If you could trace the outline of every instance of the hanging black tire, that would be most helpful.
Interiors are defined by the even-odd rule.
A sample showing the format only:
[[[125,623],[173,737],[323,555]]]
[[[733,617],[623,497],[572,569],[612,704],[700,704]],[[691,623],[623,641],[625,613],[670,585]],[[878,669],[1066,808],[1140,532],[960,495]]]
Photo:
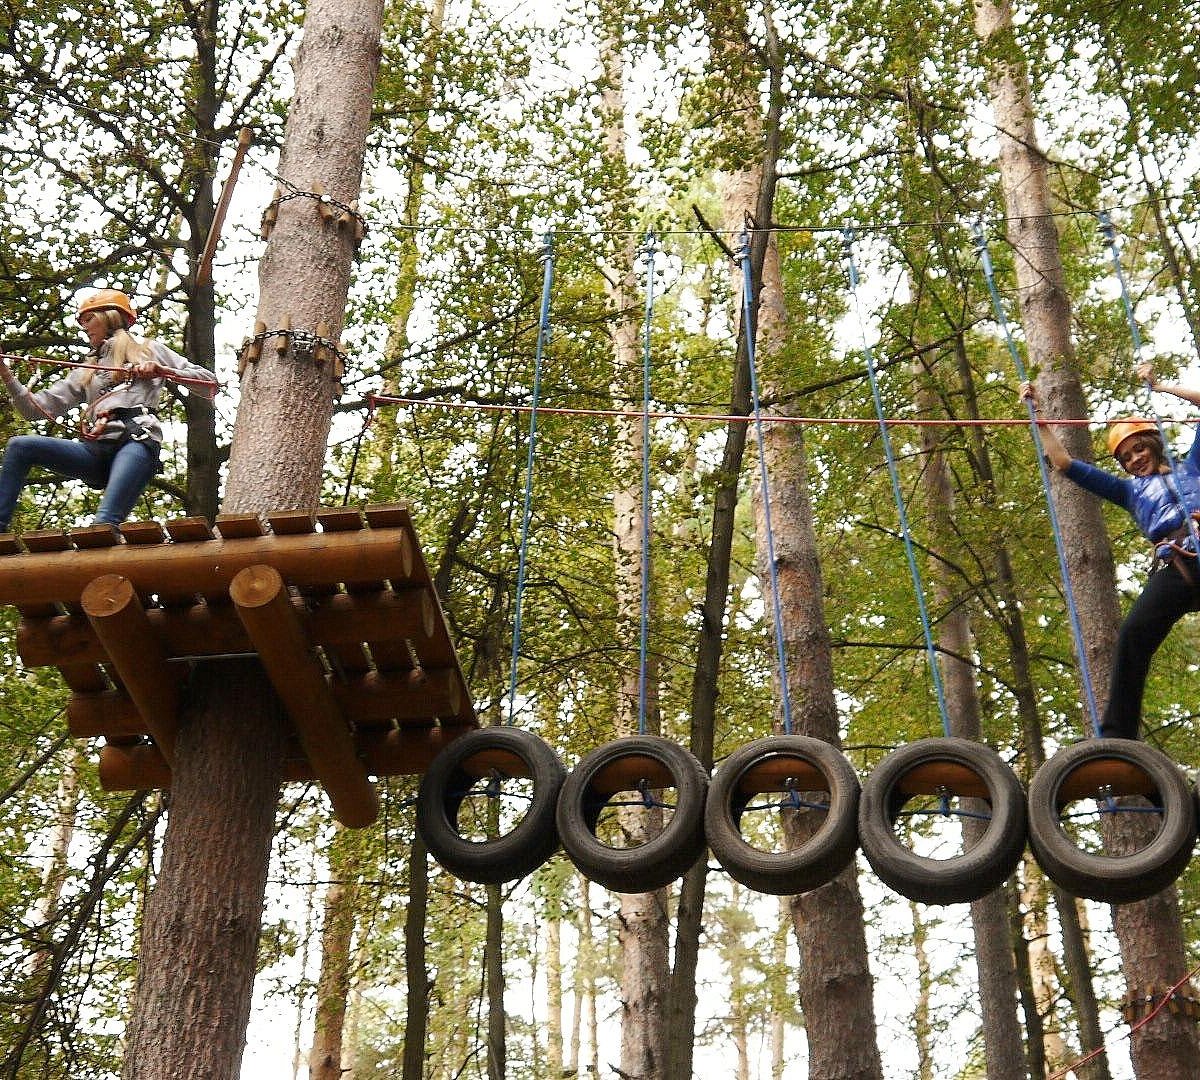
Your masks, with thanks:
[[[1178,766],[1162,752],[1139,741],[1097,737],[1063,748],[1039,768],[1029,787],[1029,823],[1031,851],[1047,876],[1071,895],[1111,903],[1126,903],[1146,899],[1171,884],[1188,864],[1197,838],[1197,808],[1193,789]],[[1076,800],[1097,798],[1101,813],[1136,813],[1158,824],[1155,832],[1140,849],[1127,854],[1114,854],[1101,849],[1099,829],[1092,828],[1090,837],[1076,825],[1071,836],[1064,826],[1064,809]],[[1146,805],[1119,804],[1113,801],[1117,796],[1144,794]],[[1080,842],[1088,842],[1093,850],[1081,849]]]
[[[1023,789],[1013,771],[994,750],[983,744],[960,738],[930,738],[901,746],[882,760],[864,782],[859,810],[859,840],[869,864],[884,884],[909,899],[930,904],[966,903],[978,899],[1001,885],[1017,868],[1026,839],[1026,809]],[[942,858],[918,854],[903,843],[894,828],[911,800],[920,794],[941,800],[952,798],[980,799],[981,812],[952,810],[946,805],[929,816],[979,821],[970,831],[981,831],[961,853]]]
[[[566,770],[556,754],[542,739],[526,731],[508,726],[477,729],[455,739],[434,758],[420,785],[416,810],[416,828],[427,849],[448,872],[462,879],[490,885],[515,880],[532,872],[559,848],[554,814]],[[492,808],[478,828],[465,831],[464,804],[474,804],[478,795]],[[518,799],[522,813],[499,835],[488,835],[500,812]],[[498,805],[504,783],[523,785],[526,790],[514,799],[506,797],[503,809]],[[473,840],[466,832],[473,831],[480,837]]]
[[[834,746],[813,737],[792,735],[761,738],[739,748],[721,764],[710,785],[705,811],[705,832],[712,854],[732,878],[757,892],[786,896],[808,891],[828,883],[850,864],[858,845],[857,820],[860,791],[858,778],[848,761]],[[800,845],[789,850],[765,851],[753,845],[742,832],[743,816],[756,794],[787,793],[783,800],[761,807],[776,818],[791,805],[818,814],[822,822]],[[800,792],[827,792],[813,804],[800,799]]]
[[[613,891],[629,893],[655,891],[684,874],[704,852],[703,812],[709,777],[695,757],[680,745],[655,736],[637,736],[618,739],[592,751],[568,774],[559,797],[556,821],[563,849],[578,869],[589,879]],[[658,803],[653,791],[674,789],[669,818],[658,834],[629,848],[609,845],[598,833],[605,810],[610,808],[618,794],[640,792],[637,797]]]

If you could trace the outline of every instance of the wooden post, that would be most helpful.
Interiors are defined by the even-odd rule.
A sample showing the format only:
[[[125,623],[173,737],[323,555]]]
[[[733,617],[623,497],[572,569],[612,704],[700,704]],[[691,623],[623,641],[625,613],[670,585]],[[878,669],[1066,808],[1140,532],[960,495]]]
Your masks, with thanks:
[[[314,772],[324,786],[339,821],[349,827],[363,827],[377,820],[379,799],[356,752],[350,728],[335,701],[319,665],[311,653],[299,619],[289,599],[282,576],[272,567],[258,564],[238,572],[230,587],[230,596],[265,669],[292,720]]]
[[[130,581],[121,575],[110,574],[94,579],[82,592],[81,605],[97,635],[107,652],[130,697],[138,709],[168,765],[173,765],[180,691],[179,681],[169,669],[164,648],[151,628],[145,612]]]

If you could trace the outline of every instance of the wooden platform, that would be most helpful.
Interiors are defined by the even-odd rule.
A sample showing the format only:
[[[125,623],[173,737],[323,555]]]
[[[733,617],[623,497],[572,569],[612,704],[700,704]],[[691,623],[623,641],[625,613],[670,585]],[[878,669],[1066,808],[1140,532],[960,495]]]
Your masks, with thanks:
[[[377,803],[370,777],[423,772],[442,745],[478,724],[476,714],[407,510],[403,505],[270,514],[268,530],[255,515],[221,515],[214,532],[203,519],[126,523],[117,531],[105,526],[0,536],[0,604],[15,605],[21,614],[16,647],[26,666],[57,666],[71,690],[67,725],[78,738],[104,738],[99,766],[101,785],[110,790],[169,787],[181,690],[193,665],[218,657],[258,656],[287,711],[297,736],[285,766],[285,780],[320,780],[344,824],[361,827],[375,818]]]

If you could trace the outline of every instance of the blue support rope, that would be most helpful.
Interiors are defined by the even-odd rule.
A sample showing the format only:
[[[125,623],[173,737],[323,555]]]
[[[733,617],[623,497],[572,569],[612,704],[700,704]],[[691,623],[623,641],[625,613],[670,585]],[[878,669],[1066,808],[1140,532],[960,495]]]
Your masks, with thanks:
[[[517,670],[522,628],[522,610],[531,510],[539,398],[544,352],[550,333],[550,302],[554,272],[553,234],[547,233],[544,237],[542,259],[544,270],[542,296],[535,355],[534,376],[530,412],[530,422],[522,521],[519,547],[517,580],[514,601],[514,621],[510,671],[508,724],[514,724],[518,674]]]
[[[759,393],[756,368],[756,327],[750,246],[748,233],[743,231],[740,237],[738,256],[743,272],[743,332],[746,345],[754,421],[757,441],[767,553],[778,669],[779,673],[781,706],[784,732],[791,736],[793,725],[785,653],[782,611],[775,552],[768,479]]]
[[[653,232],[647,232],[642,250],[646,264],[645,304],[643,336],[643,371],[642,448],[641,583],[638,703],[638,733],[645,736],[647,729],[648,699],[647,675],[650,596],[651,493],[650,480],[650,409],[651,379],[651,331],[654,308],[655,238]]]
[[[1108,248],[1116,277],[1119,284],[1126,317],[1130,329],[1134,366],[1139,366],[1142,361],[1142,341],[1122,265],[1114,227],[1110,216],[1106,210],[1098,214],[1099,228]],[[1159,413],[1154,406],[1152,397],[1153,389],[1149,378],[1143,382],[1147,393],[1148,410],[1154,419],[1163,449],[1165,459],[1173,478],[1176,468],[1176,462]],[[1200,535],[1197,531],[1197,524],[1192,515],[1194,508],[1189,506],[1177,484],[1166,481],[1169,491],[1181,508],[1196,551],[1200,553]]]
[[[900,520],[903,540],[921,621],[930,671],[935,688],[937,703],[944,733],[947,737],[951,737],[951,726],[925,598],[923,585],[915,554],[908,517],[899,480],[895,457],[881,398],[873,353],[867,340],[866,329],[859,302],[858,290],[859,278],[853,252],[854,230],[846,227],[842,232],[843,245],[848,265],[851,295],[862,336],[862,350],[866,365],[892,489]]]
[[[1083,635],[1066,556],[1065,545],[1055,505],[1045,453],[1038,425],[1037,411],[1032,401],[1026,400],[1030,427],[1054,538],[1072,634],[1093,733],[1099,735],[1099,713],[1094,693]],[[997,321],[1002,330],[1019,379],[1023,383],[1030,381],[1016,345],[1000,299],[983,225],[976,220],[971,227]]]

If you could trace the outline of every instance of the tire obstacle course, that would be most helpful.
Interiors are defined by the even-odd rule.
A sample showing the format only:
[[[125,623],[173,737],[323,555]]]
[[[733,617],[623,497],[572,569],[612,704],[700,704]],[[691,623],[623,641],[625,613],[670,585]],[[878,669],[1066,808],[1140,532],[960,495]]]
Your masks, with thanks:
[[[497,884],[530,874],[560,847],[589,878],[615,891],[651,891],[684,874],[709,847],[730,876],[756,891],[787,895],[820,887],[848,867],[860,845],[878,878],[899,894],[933,905],[968,902],[994,889],[1013,871],[1027,842],[1048,877],[1072,894],[1117,904],[1143,899],[1170,884],[1188,863],[1197,835],[1197,794],[1176,765],[1151,745],[1095,738],[1062,749],[1033,776],[1027,799],[1013,771],[993,750],[968,740],[939,738],[908,743],[886,756],[861,785],[847,757],[825,742],[804,736],[771,736],[742,745],[720,764],[713,781],[686,748],[649,734],[618,739],[586,754],[569,774],[552,748],[533,733],[512,726],[481,728],[405,506],[269,514],[269,532],[255,515],[223,515],[212,530],[201,518],[37,532],[0,538],[0,603],[18,608],[17,650],[24,665],[58,667],[69,689],[68,728],[78,738],[100,738],[99,777],[106,790],[168,788],[181,693],[190,665],[233,655],[257,655],[285,706],[296,735],[284,763],[284,781],[319,781],[343,824],[362,828],[375,820],[378,804],[371,776],[422,775],[416,823],[429,849],[448,871],[466,880]],[[896,829],[908,818],[959,819],[963,800],[982,835],[945,860],[910,851]],[[1074,822],[1132,810],[1142,813],[1154,833],[1131,854],[1105,854]],[[664,828],[642,845],[617,846],[599,826],[608,809],[629,803],[665,811]],[[782,850],[763,850],[742,826],[750,811],[809,816],[810,828],[792,834]],[[505,818],[494,807],[514,800],[521,809]],[[1094,799],[1096,812],[1076,809]]]

